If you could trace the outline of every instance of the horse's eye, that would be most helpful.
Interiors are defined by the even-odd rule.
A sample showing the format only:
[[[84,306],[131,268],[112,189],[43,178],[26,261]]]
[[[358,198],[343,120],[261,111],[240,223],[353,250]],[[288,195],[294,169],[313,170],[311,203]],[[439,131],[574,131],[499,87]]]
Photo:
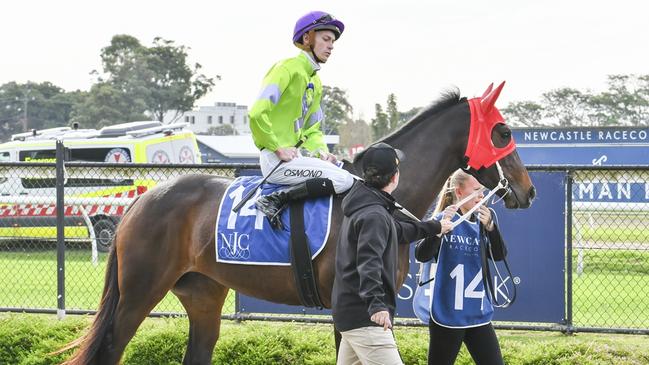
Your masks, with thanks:
[[[504,132],[502,135],[502,137],[507,139],[511,137],[511,132],[507,131],[508,132]]]

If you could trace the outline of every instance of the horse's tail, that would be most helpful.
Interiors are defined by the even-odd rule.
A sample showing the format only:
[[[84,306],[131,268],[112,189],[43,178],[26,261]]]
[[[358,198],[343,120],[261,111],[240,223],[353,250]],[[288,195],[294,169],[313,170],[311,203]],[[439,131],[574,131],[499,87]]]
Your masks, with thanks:
[[[79,351],[74,354],[71,358],[60,365],[70,365],[94,363],[93,359],[97,356],[104,340],[113,326],[113,320],[120,296],[118,285],[118,261],[114,241],[108,258],[104,288],[100,305],[90,329],[88,333],[55,352],[57,354],[80,346]]]

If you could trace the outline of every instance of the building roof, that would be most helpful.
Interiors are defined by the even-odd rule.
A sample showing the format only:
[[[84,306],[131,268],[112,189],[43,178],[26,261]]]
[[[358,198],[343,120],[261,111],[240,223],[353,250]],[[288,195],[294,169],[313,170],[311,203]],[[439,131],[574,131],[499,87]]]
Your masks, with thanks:
[[[259,149],[255,146],[251,135],[237,136],[224,136],[202,135],[197,135],[197,140],[223,155],[230,157],[259,157]]]

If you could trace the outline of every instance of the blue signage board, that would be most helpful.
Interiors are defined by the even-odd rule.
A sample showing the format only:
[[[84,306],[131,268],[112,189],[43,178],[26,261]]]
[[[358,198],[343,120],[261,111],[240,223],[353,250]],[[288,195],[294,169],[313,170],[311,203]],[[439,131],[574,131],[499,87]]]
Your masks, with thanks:
[[[500,227],[509,252],[508,258],[514,282],[520,282],[517,286],[517,297],[515,303],[508,308],[502,309],[496,308],[494,320],[511,321],[562,323],[565,319],[565,244],[566,172],[530,172],[530,176],[537,190],[538,197],[530,208],[523,210],[508,210],[498,203],[494,208],[497,214]],[[499,272],[504,275],[502,267]]]
[[[601,203],[649,203],[649,182],[634,182],[624,181],[620,182],[610,181],[596,181],[592,182],[586,181],[578,181],[573,184],[572,194],[573,200],[578,202]]]
[[[649,127],[606,127],[592,128],[576,127],[574,128],[524,128],[512,130],[519,154],[526,165],[550,166],[562,165],[577,166],[604,166],[608,165],[631,166],[649,166]]]
[[[498,266],[500,278],[492,267],[493,278],[499,301],[502,302],[508,294],[504,286],[512,290],[512,282],[516,283],[517,299],[513,305],[505,309],[496,309],[495,320],[552,323],[563,323],[565,315],[565,257],[564,253],[565,235],[565,172],[531,172],[530,175],[540,197],[531,208],[524,210],[507,210],[499,203],[495,205],[500,227],[508,248],[508,259],[512,272],[512,277],[508,276],[503,266]],[[295,306],[281,305],[239,295],[239,311],[249,313],[331,314],[326,310],[322,311]],[[412,299],[417,283],[417,273],[419,265],[415,262],[411,248],[410,269],[406,279],[398,294],[396,314],[398,318],[414,318]]]

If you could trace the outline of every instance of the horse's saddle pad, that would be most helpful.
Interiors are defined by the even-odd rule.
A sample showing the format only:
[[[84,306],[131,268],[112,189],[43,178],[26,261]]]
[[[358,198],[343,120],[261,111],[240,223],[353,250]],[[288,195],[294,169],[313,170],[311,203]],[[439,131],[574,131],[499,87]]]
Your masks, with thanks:
[[[236,179],[227,189],[220,203],[216,226],[215,237],[216,261],[224,263],[262,265],[274,265],[287,266],[291,263],[289,250],[290,228],[289,209],[285,209],[281,214],[281,218],[284,228],[280,230],[272,228],[268,220],[255,206],[255,202],[260,196],[269,194],[287,186],[272,184],[264,184],[248,202],[236,213],[231,210],[253,189],[258,185],[262,178],[258,176],[244,176]],[[304,207],[304,221],[305,229],[313,259],[321,252],[328,238],[331,220],[332,196],[305,201]]]

